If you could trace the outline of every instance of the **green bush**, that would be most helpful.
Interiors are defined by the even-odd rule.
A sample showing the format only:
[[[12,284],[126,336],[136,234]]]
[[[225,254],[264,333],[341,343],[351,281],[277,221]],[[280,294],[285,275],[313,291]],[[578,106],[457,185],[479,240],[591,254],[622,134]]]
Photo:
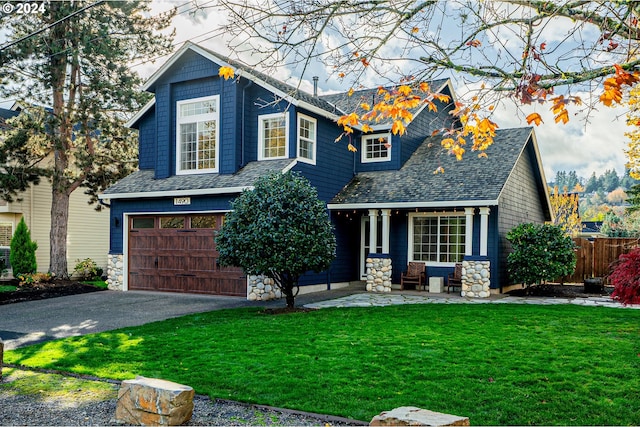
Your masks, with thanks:
[[[75,265],[74,272],[79,275],[80,279],[89,280],[100,277],[104,269],[99,268],[95,262],[91,258],[87,258],[83,260],[76,260],[77,264]]]
[[[38,247],[37,243],[31,240],[30,232],[22,217],[10,242],[10,262],[13,272],[14,277],[23,274],[31,274],[36,273],[37,269],[36,256],[36,251]]]
[[[547,224],[537,224],[525,223],[517,226],[508,232],[506,238],[512,244],[513,250],[508,256],[507,265],[510,277],[514,283],[521,283],[526,286],[539,284],[545,281],[552,281],[573,273],[576,264],[575,247],[572,239],[559,226]]]
[[[301,275],[310,270],[319,272],[327,269],[335,257],[336,242],[332,227],[324,203],[318,199],[317,191],[307,179],[296,173],[273,173],[258,180],[251,191],[244,191],[232,204],[233,210],[226,215],[224,224],[216,239],[221,264],[241,267],[248,274],[263,274],[273,279],[286,298],[287,307],[293,307],[295,297],[299,291],[298,280]]]

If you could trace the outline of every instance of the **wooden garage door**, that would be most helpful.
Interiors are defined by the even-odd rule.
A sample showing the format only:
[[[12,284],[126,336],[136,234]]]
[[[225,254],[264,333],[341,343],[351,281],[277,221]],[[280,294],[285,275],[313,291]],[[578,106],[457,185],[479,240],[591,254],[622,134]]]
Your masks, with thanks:
[[[247,288],[246,277],[240,268],[220,266],[214,240],[215,231],[222,225],[223,214],[210,215],[134,216],[129,219],[128,265],[129,269],[128,288],[132,290],[147,290],[241,296],[246,296]]]

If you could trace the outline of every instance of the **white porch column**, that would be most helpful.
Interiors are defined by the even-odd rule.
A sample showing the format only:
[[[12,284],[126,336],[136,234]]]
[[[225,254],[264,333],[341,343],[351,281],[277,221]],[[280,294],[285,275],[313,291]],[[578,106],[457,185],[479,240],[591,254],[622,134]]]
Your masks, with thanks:
[[[390,238],[390,217],[391,209],[381,209],[382,221],[382,253],[389,254]]]
[[[370,253],[377,253],[377,221],[378,209],[369,209],[369,250]]]
[[[490,208],[488,207],[481,207],[479,210],[481,215],[480,234],[480,256],[487,256],[488,240],[488,219]]]
[[[472,256],[473,222],[473,216],[475,209],[473,208],[465,208],[466,223],[465,244],[465,256]]]

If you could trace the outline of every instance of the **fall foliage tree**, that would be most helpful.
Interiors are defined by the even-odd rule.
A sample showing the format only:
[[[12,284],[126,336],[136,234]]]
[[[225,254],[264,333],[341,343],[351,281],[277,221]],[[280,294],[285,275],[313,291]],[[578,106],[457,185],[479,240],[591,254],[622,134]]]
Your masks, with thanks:
[[[283,2],[220,0],[220,4],[229,16],[225,32],[230,35],[229,47],[236,52],[251,52],[265,68],[283,65],[298,68],[303,76],[318,61],[347,87],[358,88],[372,81],[383,82],[386,100],[373,106],[362,106],[340,118],[346,135],[355,129],[365,132],[370,124],[393,120],[395,134],[402,134],[407,123],[411,121],[411,108],[420,103],[431,104],[435,95],[425,83],[446,73],[456,73],[470,90],[457,101],[453,114],[459,118],[460,127],[453,131],[443,128],[443,147],[460,158],[469,144],[473,150],[482,150],[493,142],[493,134],[498,125],[491,120],[493,107],[502,99],[511,98],[522,104],[551,109],[556,123],[568,123],[574,109],[590,109],[597,105],[614,106],[626,101],[625,94],[640,78],[634,67],[640,65],[638,50],[640,3],[631,1],[507,0],[482,1],[465,0],[345,2],[340,0]],[[529,124],[541,125],[542,117],[536,110],[525,116]],[[640,175],[640,166],[632,167],[632,173]],[[629,152],[640,159],[640,152]]]
[[[8,42],[0,48],[0,93],[7,98],[18,99],[24,108],[18,117],[10,121],[11,129],[0,135],[0,196],[9,201],[34,182],[47,178],[52,184],[50,251],[50,271],[60,278],[68,277],[66,248],[70,194],[81,187],[97,202],[96,194],[116,180],[131,172],[137,165],[137,141],[134,134],[123,126],[128,114],[134,112],[149,99],[137,89],[142,80],[130,68],[132,60],[170,52],[172,35],[161,35],[157,32],[169,26],[174,12],[150,18],[148,4],[139,1],[117,2],[54,1],[43,3],[44,7],[37,13],[2,17]]]
[[[574,193],[568,193],[566,188],[561,193],[557,186],[550,190],[550,199],[552,210],[551,224],[558,226],[566,233],[571,236],[576,236],[581,230],[581,220],[579,214],[579,203],[578,194]]]

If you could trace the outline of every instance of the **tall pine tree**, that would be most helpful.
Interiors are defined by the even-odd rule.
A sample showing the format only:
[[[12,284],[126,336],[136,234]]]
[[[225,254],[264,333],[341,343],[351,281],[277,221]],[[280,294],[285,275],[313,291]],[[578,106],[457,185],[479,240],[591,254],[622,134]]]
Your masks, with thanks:
[[[163,35],[158,32],[168,27],[176,11],[150,18],[148,3],[136,1],[100,1],[95,2],[75,1],[55,1],[47,3],[39,13],[3,18],[9,41],[0,51],[0,66],[1,96],[20,100],[24,109],[9,132],[0,136],[0,196],[9,201],[34,182],[44,179],[50,180],[52,187],[50,247],[50,271],[60,278],[68,277],[66,247],[70,194],[82,187],[97,202],[97,194],[113,182],[129,173],[136,167],[137,149],[135,135],[122,125],[128,117],[148,100],[139,90],[140,78],[130,67],[132,63],[165,54],[170,51],[173,34]]]

